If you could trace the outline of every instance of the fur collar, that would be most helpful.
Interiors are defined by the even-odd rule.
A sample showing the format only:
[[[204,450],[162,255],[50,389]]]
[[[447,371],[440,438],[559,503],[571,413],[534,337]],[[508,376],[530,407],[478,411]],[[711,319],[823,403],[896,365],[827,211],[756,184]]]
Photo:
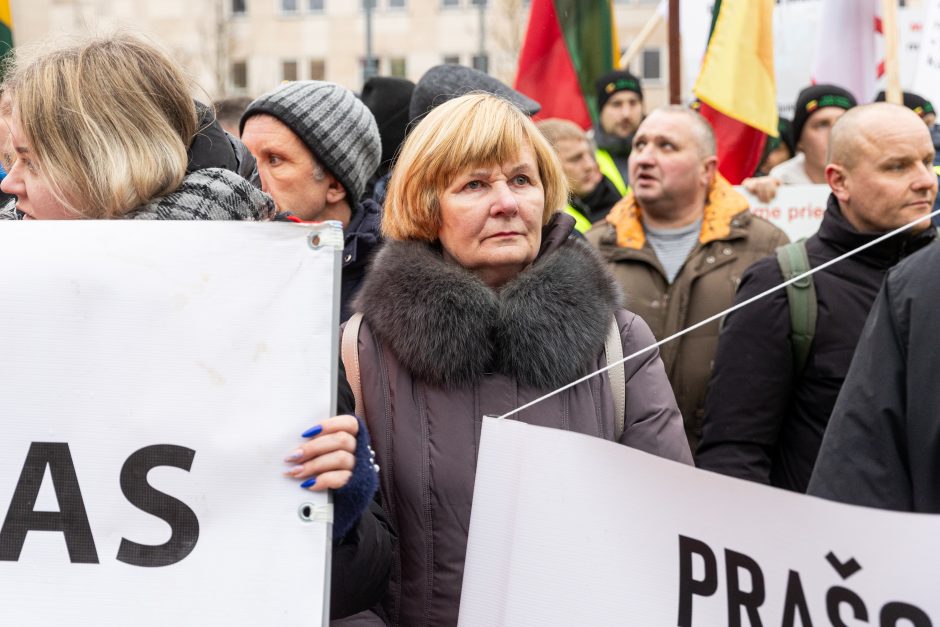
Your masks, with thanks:
[[[489,371],[507,375],[521,384],[543,389],[558,388],[585,374],[602,349],[612,316],[623,301],[620,288],[593,250],[584,240],[571,238],[555,249],[544,251],[535,263],[496,293],[463,267],[445,260],[436,246],[421,242],[387,242],[375,258],[355,304],[379,339],[386,343],[414,377],[437,386],[452,388],[473,384]]]

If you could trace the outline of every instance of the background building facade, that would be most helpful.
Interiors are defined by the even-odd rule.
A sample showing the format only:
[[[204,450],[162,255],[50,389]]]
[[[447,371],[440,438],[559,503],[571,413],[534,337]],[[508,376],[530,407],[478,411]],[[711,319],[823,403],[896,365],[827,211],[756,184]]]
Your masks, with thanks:
[[[371,3],[372,53],[377,62],[378,74],[418,79],[428,68],[441,63],[457,63],[482,69],[512,85],[528,19],[530,0],[158,0],[11,0],[16,46],[26,45],[52,36],[110,32],[119,27],[143,34],[162,45],[187,69],[209,98],[237,95],[256,96],[285,80],[317,79],[338,82],[358,92],[365,76],[367,49],[367,20],[365,3]],[[631,65],[631,69],[643,78],[649,107],[668,100],[666,29],[661,23]],[[656,11],[658,0],[617,0],[615,4],[620,46],[625,49]]]

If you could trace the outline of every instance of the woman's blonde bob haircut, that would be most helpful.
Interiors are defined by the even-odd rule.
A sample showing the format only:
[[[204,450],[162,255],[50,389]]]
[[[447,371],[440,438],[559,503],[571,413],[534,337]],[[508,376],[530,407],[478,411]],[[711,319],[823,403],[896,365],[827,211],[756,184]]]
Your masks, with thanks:
[[[59,202],[79,218],[113,218],[179,187],[187,168],[187,148],[196,131],[197,117],[188,82],[176,63],[154,46],[129,35],[122,34],[34,52],[15,50],[16,56],[8,63],[2,89],[14,119],[18,122],[40,172],[45,176]]]
[[[478,167],[492,167],[518,158],[523,149],[532,149],[544,191],[543,224],[566,205],[568,193],[567,182],[558,157],[543,135],[523,112],[505,99],[486,93],[472,93],[449,101],[433,109],[408,135],[393,170],[385,203],[382,230],[387,237],[397,240],[436,241],[442,224],[439,199],[444,190],[462,173]]]

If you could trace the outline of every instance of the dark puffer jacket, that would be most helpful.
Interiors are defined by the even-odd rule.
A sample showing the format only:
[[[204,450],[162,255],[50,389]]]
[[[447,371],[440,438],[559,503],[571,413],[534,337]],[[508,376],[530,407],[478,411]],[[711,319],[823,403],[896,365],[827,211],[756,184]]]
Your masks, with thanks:
[[[437,626],[456,625],[483,414],[505,413],[606,364],[604,343],[612,316],[616,314],[625,356],[654,342],[651,331],[639,317],[620,308],[620,290],[597,256],[583,240],[570,238],[574,219],[560,214],[543,234],[543,245],[536,262],[496,293],[464,268],[443,259],[439,247],[419,242],[388,242],[377,256],[355,305],[365,315],[358,342],[366,419],[380,465],[383,502],[399,535],[385,608],[392,625]],[[657,350],[625,364],[626,389],[625,428],[620,443],[688,464],[691,458],[680,415]],[[595,377],[514,416],[524,422],[613,439],[615,427],[614,404],[607,374]]]
[[[354,208],[350,222],[344,232],[344,239],[341,300],[341,319],[344,323],[354,311],[352,304],[366,275],[372,257],[380,248],[382,241],[380,230],[382,208],[371,199],[365,199]]]
[[[940,421],[940,391],[935,384],[940,367],[940,352],[937,347],[940,324],[937,313],[940,309],[940,246],[932,245],[903,262],[890,271],[860,338],[859,345],[823,441],[808,490],[809,494],[850,504],[909,512],[940,513]]]
[[[886,273],[898,260],[935,240],[934,229],[916,235],[900,234],[814,275],[818,306],[816,333],[803,373],[794,373],[790,336],[791,322],[786,292],[782,289],[726,317],[720,339],[705,409],[702,440],[695,457],[699,468],[805,493],[828,420],[848,370],[863,326]],[[845,218],[832,195],[818,233],[807,240],[806,247],[813,268],[877,238],[880,234],[858,233]],[[735,302],[741,302],[784,282],[775,255],[759,261],[746,271]]]

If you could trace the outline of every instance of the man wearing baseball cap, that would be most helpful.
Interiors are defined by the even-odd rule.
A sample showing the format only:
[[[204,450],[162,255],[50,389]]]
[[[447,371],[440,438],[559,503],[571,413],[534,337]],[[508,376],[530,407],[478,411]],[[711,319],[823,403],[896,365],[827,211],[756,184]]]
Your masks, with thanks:
[[[602,173],[614,183],[621,195],[626,195],[629,181],[627,161],[631,150],[633,136],[645,114],[642,88],[640,79],[627,71],[615,70],[597,79],[596,92],[599,119],[593,130],[593,140],[597,146],[596,157]]]

